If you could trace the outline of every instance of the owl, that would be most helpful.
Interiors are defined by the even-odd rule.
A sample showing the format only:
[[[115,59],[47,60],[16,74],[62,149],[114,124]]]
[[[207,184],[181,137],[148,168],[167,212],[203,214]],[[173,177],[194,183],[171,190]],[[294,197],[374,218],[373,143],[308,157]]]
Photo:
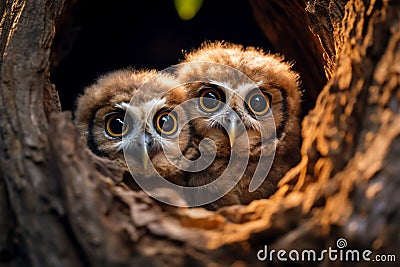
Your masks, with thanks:
[[[154,70],[126,70],[114,71],[100,78],[92,85],[85,89],[84,94],[78,98],[75,119],[76,124],[81,134],[86,140],[88,146],[94,154],[116,161],[119,166],[128,170],[134,177],[147,178],[157,174],[175,184],[184,184],[184,173],[180,164],[181,159],[195,157],[196,152],[191,145],[190,125],[179,125],[180,121],[185,120],[185,112],[176,108],[187,97],[185,89],[178,87],[175,80],[171,75],[161,74]],[[152,186],[156,186],[155,181],[150,179]],[[168,150],[168,155],[164,152]]]
[[[204,140],[211,140],[215,148],[215,159],[208,167],[198,172],[191,173],[186,179],[186,186],[199,187],[206,185],[223,178],[212,187],[207,189],[212,193],[227,192],[224,196],[205,206],[209,209],[216,209],[222,206],[237,204],[247,204],[255,199],[268,198],[276,189],[277,183],[291,167],[300,160],[300,125],[299,118],[301,102],[301,93],[299,87],[299,75],[291,69],[291,64],[285,62],[281,56],[265,53],[260,49],[233,44],[220,42],[204,44],[198,49],[186,54],[182,65],[178,71],[178,77],[186,86],[188,98],[197,100],[192,116],[194,118],[191,122],[194,135],[194,143],[198,145]],[[249,192],[249,185],[255,173],[264,175],[262,184],[253,192]],[[235,166],[245,164],[243,171]]]

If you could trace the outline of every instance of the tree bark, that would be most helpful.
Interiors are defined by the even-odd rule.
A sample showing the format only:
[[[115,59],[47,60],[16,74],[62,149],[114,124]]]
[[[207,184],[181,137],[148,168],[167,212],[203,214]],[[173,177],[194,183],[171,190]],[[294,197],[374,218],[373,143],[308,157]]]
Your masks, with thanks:
[[[0,51],[0,266],[263,266],[267,263],[257,259],[257,252],[267,244],[269,249],[335,249],[338,238],[347,239],[348,248],[369,249],[375,254],[393,254],[400,261],[400,167],[398,163],[400,146],[400,1],[303,1],[251,0],[256,19],[272,43],[299,63],[305,88],[309,87],[311,98],[316,100],[315,106],[303,120],[302,160],[281,180],[279,190],[269,199],[253,201],[250,205],[226,207],[214,212],[198,208],[177,208],[157,202],[143,192],[130,190],[124,182],[124,173],[107,160],[98,158],[87,150],[71,121],[71,114],[58,112],[60,104],[54,86],[49,83],[51,49],[57,20],[63,12],[64,0],[0,0]],[[326,259],[314,265],[352,265],[367,266],[369,262],[332,262]],[[279,262],[275,256],[275,265],[290,265],[290,262]],[[397,265],[393,261],[384,266]]]
[[[323,86],[326,84],[327,78],[324,74],[324,67],[325,61],[323,55],[324,46],[321,45],[318,39],[314,37],[310,28],[310,18],[306,11],[306,1],[297,0],[293,1],[279,1],[249,0],[256,20],[259,24],[265,35],[274,47],[274,51],[283,54],[287,60],[294,62],[293,68],[300,73],[302,84],[304,91],[302,100],[303,114],[304,116],[315,105],[316,99]],[[318,16],[322,21],[327,14],[322,14],[322,16]],[[328,37],[333,38],[332,34]],[[330,25],[326,22],[325,25]]]

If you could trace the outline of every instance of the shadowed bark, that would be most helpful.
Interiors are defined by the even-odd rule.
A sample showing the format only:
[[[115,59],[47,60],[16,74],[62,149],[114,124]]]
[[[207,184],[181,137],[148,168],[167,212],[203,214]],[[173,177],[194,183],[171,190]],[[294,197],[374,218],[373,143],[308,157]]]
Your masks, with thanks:
[[[255,16],[266,36],[284,54],[296,61],[302,73],[305,90],[309,87],[311,99],[316,99],[315,106],[303,120],[302,160],[281,180],[279,190],[269,199],[254,201],[246,206],[226,207],[214,212],[198,208],[177,208],[157,202],[144,193],[130,190],[123,181],[123,172],[115,168],[113,162],[95,157],[80,139],[68,112],[60,113],[56,89],[49,81],[51,48],[55,33],[55,26],[64,9],[62,0],[13,1],[1,0],[0,5],[0,155],[0,266],[266,266],[257,257],[257,252],[267,244],[269,249],[314,249],[318,251],[331,247],[336,249],[339,237],[348,240],[347,248],[370,249],[374,254],[394,254],[399,262],[400,233],[400,168],[398,161],[400,154],[400,1],[281,1],[251,0]],[[368,262],[332,262],[326,257],[318,266],[370,265]],[[290,265],[294,263],[278,261],[274,256],[275,265]],[[396,267],[396,261],[384,265]]]

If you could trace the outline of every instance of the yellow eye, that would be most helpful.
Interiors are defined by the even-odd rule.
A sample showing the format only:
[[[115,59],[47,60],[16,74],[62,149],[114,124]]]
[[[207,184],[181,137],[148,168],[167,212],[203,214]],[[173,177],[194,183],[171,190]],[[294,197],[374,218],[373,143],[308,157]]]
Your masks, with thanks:
[[[107,134],[111,137],[116,138],[120,138],[125,134],[128,132],[130,125],[124,121],[125,114],[121,112],[114,112],[107,115],[106,114],[105,121],[105,130]]]
[[[223,103],[220,103],[225,101],[223,92],[217,89],[211,87],[207,87],[203,89],[202,89],[199,94],[199,105],[202,110],[206,112],[212,112],[216,111],[221,108],[222,104]]]
[[[178,126],[176,113],[169,110],[163,110],[156,114],[154,121],[154,125],[156,129],[159,134],[167,135],[171,135],[175,133],[177,130]]]
[[[247,106],[250,112],[257,116],[261,116],[265,115],[270,111],[271,103],[271,97],[269,94],[265,93],[262,92],[257,89],[250,93],[246,100]]]

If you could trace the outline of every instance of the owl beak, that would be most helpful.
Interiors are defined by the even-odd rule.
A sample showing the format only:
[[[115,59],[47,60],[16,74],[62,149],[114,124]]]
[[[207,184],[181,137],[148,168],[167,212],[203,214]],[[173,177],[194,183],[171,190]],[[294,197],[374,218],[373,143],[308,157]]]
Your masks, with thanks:
[[[153,142],[153,140],[152,136],[146,133],[145,133],[142,138],[142,141],[140,147],[140,155],[144,170],[147,171],[150,162],[149,155],[149,149]]]
[[[236,139],[236,123],[234,122],[232,122],[228,124],[228,133],[230,144],[230,145],[232,148]]]
[[[238,125],[240,122],[240,120],[236,112],[231,112],[228,116],[226,121],[227,123],[227,131],[231,147],[233,147],[234,144],[237,136],[238,130]]]
[[[145,145],[143,145],[143,149],[141,151],[141,158],[144,170],[147,171],[149,163],[148,152],[148,147],[145,143]]]

